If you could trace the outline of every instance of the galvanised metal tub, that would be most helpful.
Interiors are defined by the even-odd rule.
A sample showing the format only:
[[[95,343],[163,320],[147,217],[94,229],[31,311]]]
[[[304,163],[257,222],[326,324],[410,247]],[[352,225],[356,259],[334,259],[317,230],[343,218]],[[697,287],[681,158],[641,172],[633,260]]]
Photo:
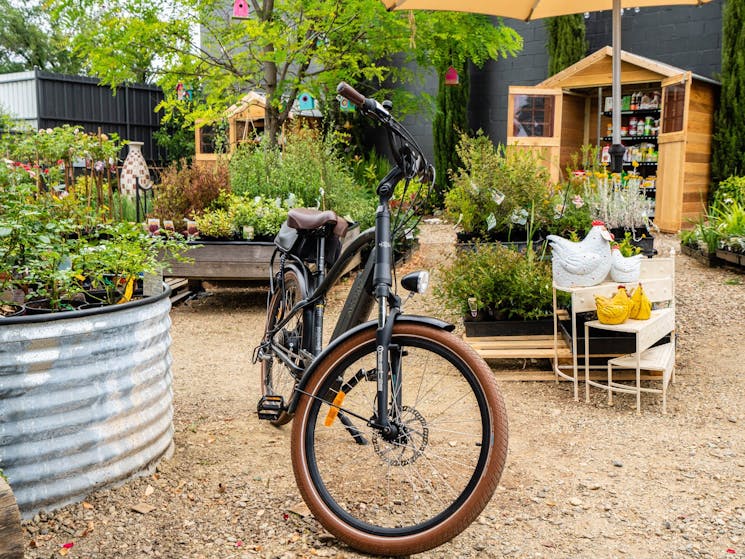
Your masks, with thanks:
[[[8,318],[0,320],[0,466],[8,478],[23,516],[27,518],[42,509],[51,510],[82,499],[94,490],[119,483],[131,477],[151,471],[157,461],[173,449],[173,406],[170,346],[170,288],[163,294],[123,304],[85,310]]]

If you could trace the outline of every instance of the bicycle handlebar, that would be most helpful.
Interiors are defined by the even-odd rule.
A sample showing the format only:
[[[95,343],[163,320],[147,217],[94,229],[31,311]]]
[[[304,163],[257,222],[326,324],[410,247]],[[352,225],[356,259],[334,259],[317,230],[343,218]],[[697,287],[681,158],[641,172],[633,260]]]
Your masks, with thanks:
[[[366,97],[345,82],[340,82],[337,87],[337,93],[359,108],[362,113],[368,116],[373,116],[387,128],[389,132],[394,134],[404,141],[404,145],[400,146],[395,158],[399,166],[405,159],[408,163],[411,175],[433,175],[429,177],[434,183],[434,170],[427,160],[422,151],[408,130],[394,118],[386,108],[374,99]]]

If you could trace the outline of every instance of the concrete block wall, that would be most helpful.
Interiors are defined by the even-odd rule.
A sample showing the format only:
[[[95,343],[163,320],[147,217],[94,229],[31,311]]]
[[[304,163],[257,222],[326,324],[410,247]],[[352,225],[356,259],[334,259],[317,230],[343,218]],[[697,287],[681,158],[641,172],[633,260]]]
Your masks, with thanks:
[[[715,1],[701,7],[681,6],[625,10],[622,20],[622,48],[627,51],[688,70],[705,77],[716,79],[721,68],[722,1]],[[469,119],[472,129],[482,128],[495,142],[505,143],[507,128],[507,92],[510,85],[534,85],[547,78],[548,60],[545,26],[542,21],[527,22],[505,19],[505,23],[514,28],[524,39],[524,49],[518,56],[488,63],[481,69],[472,68]],[[588,54],[612,43],[611,22],[611,11],[590,13],[587,21]]]

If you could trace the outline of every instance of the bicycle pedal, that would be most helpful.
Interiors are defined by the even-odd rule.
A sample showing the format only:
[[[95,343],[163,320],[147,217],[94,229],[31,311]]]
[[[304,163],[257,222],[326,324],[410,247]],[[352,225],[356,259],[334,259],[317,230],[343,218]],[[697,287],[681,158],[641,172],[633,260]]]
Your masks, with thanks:
[[[257,405],[257,411],[259,419],[264,420],[278,420],[285,408],[283,396],[277,395],[264,395],[259,401]]]

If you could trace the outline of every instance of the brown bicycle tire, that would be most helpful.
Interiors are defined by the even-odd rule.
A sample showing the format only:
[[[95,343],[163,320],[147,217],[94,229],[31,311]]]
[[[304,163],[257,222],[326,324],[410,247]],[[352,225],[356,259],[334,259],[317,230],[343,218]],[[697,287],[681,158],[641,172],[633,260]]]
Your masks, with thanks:
[[[310,396],[302,396],[296,411],[291,441],[293,468],[298,486],[303,498],[316,519],[331,533],[355,549],[374,554],[387,555],[405,555],[419,553],[438,546],[452,539],[469,526],[483,510],[490,500],[497,486],[506,460],[508,433],[506,410],[492,372],[480,356],[459,338],[450,333],[430,325],[406,322],[399,322],[394,329],[394,340],[421,338],[447,349],[465,364],[472,373],[483,393],[488,406],[491,432],[488,440],[492,441],[481,475],[473,489],[458,508],[449,517],[421,532],[393,537],[369,533],[347,523],[332,511],[320,495],[312,479],[307,462],[307,452],[304,442],[307,432],[313,400]],[[374,343],[375,328],[362,331],[345,340],[330,352],[320,364],[307,384],[305,392],[312,395],[320,390],[330,372],[361,347]]]

